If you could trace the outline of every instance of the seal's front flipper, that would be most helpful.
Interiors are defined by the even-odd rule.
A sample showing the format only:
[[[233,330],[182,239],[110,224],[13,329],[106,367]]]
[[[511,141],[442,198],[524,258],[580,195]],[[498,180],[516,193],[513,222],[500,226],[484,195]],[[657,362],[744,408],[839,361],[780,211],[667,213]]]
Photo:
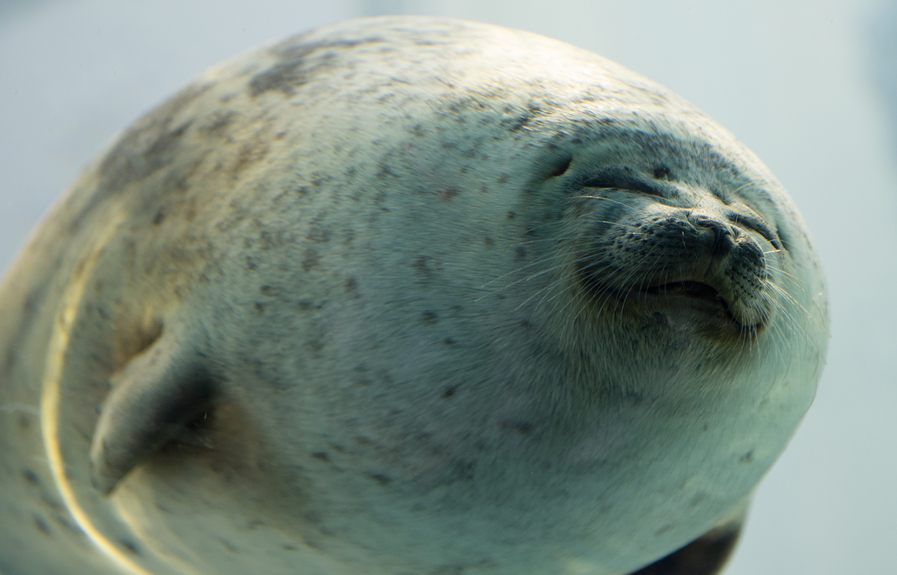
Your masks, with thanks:
[[[735,516],[722,522],[706,533],[685,546],[657,561],[631,574],[632,575],[712,575],[721,573],[737,543],[745,520],[747,506],[745,504]]]
[[[112,390],[103,403],[92,441],[90,453],[91,475],[93,485],[104,494],[110,493],[124,476],[142,460],[180,434],[184,427],[212,408],[217,386],[205,366],[202,357],[179,331],[166,330],[151,346],[133,358],[111,378]]]

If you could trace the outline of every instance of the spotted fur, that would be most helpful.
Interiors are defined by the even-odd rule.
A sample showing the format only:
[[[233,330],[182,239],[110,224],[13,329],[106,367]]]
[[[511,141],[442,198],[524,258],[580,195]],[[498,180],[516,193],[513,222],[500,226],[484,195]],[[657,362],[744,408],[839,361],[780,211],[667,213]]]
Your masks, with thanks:
[[[783,188],[756,157],[712,121],[669,91],[596,55],[533,34],[449,19],[397,17],[348,21],[275,44],[214,68],[131,127],[80,178],[48,216],[0,287],[0,569],[5,574],[261,573],[522,575],[528,573],[681,573],[689,565],[718,570],[733,542],[752,490],[783,449],[814,396],[827,345],[826,285],[805,226]]]

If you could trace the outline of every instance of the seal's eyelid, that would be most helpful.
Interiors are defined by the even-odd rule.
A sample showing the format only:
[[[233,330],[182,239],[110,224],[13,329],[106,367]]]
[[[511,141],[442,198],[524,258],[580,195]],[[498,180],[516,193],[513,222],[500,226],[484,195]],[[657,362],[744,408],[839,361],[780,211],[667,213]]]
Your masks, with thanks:
[[[728,218],[732,223],[743,226],[763,236],[775,249],[782,249],[782,242],[776,233],[762,220],[754,216],[733,212],[728,215]]]
[[[586,178],[581,185],[587,188],[612,189],[629,190],[659,197],[667,197],[662,188],[651,182],[643,180],[631,174],[628,169],[609,169],[601,172],[593,176]]]

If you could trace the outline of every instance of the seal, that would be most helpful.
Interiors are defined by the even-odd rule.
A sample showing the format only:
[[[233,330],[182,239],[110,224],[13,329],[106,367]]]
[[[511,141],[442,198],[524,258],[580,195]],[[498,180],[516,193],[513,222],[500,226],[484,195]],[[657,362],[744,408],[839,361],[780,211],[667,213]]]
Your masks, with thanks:
[[[730,134],[671,92],[597,55],[534,34],[450,19],[390,17],[347,21],[269,46],[217,67],[130,127],[79,179],[43,222],[8,274],[0,292],[0,571],[10,574],[404,574],[709,574],[720,569],[737,537],[752,491],[785,447],[814,396],[828,343],[825,281],[806,226],[785,191],[765,166]]]

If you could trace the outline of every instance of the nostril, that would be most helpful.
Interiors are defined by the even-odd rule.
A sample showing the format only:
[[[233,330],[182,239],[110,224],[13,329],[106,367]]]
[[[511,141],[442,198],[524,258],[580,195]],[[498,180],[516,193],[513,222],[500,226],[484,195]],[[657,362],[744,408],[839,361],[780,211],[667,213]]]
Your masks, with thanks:
[[[713,232],[713,238],[710,250],[713,255],[721,255],[730,252],[735,242],[734,231],[732,227],[727,223],[718,219],[702,214],[696,214],[692,213],[689,218],[693,225]]]
[[[718,238],[721,238],[727,236],[731,236],[733,232],[731,227],[726,223],[708,216],[700,215],[689,218],[696,225],[713,231]]]

